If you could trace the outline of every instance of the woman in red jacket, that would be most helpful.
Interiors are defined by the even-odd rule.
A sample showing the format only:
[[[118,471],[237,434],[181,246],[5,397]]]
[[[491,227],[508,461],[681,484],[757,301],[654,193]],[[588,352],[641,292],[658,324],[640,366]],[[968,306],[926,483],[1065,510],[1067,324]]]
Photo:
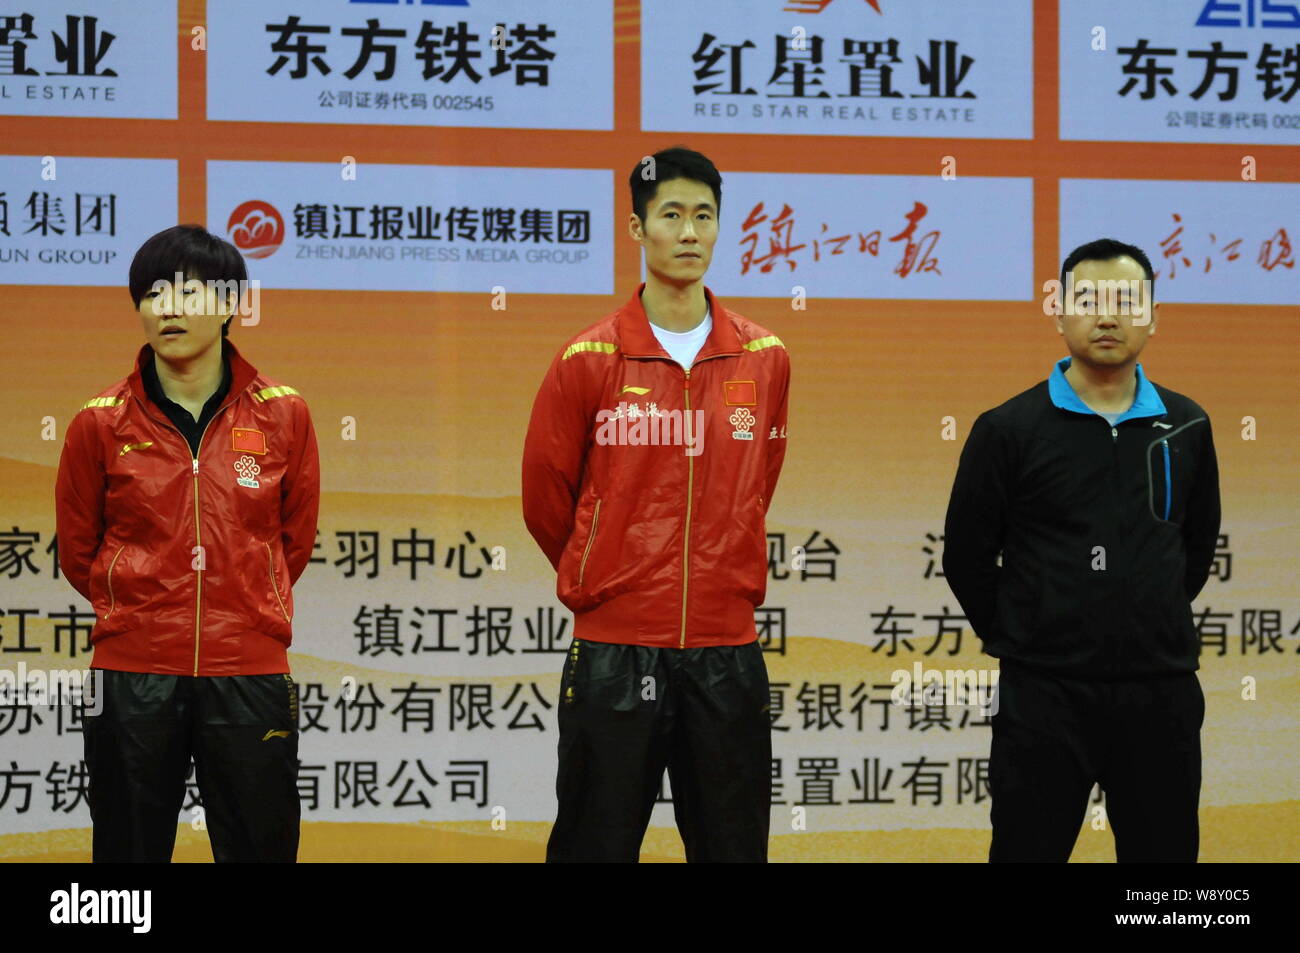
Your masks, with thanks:
[[[165,229],[145,242],[130,265],[130,291],[147,338],[131,374],[85,403],[68,426],[55,489],[60,567],[74,588],[89,600],[98,617],[92,635],[97,714],[84,718],[84,737],[95,861],[170,861],[192,758],[216,861],[294,861],[298,842],[296,695],[287,660],[293,610],[292,587],[305,568],[314,545],[319,494],[318,450],[308,408],[296,391],[260,375],[226,339],[247,280],[243,258],[233,246],[196,225]]]

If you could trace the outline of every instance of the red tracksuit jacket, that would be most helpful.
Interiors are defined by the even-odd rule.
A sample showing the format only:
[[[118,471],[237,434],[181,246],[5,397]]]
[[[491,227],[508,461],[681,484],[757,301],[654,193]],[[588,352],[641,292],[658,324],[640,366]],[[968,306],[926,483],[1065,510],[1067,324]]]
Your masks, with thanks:
[[[287,673],[293,609],[292,585],[305,569],[314,546],[319,497],[318,449],[307,405],[294,389],[263,377],[227,342],[232,378],[229,393],[203,433],[196,458],[184,436],[145,394],[140,368],[153,354],[148,344],[141,350],[133,373],[86,403],[68,426],[56,484],[58,553],[62,572],[95,609],[93,668],[172,675],[217,676]]]
[[[525,444],[522,479],[524,521],[557,572],[557,597],[575,613],[575,639],[677,648],[745,644],[757,638],[752,611],[764,601],[768,567],[765,518],[785,456],[789,365],[785,347],[775,335],[725,307],[706,289],[714,326],[688,372],[669,356],[655,339],[640,299],[643,283],[627,304],[570,340],[555,357],[536,397]]]

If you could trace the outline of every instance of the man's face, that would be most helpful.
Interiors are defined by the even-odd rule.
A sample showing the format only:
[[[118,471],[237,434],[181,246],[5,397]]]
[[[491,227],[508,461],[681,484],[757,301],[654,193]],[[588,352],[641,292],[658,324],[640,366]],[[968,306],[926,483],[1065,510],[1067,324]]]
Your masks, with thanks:
[[[684,285],[700,280],[708,269],[718,233],[717,210],[712,189],[706,184],[693,180],[679,178],[660,183],[653,198],[647,203],[646,218],[643,223],[633,211],[629,225],[631,234],[645,249],[646,270],[665,282]]]
[[[229,300],[223,302],[216,289],[208,287],[204,282],[190,278],[178,287],[171,281],[158,281],[141,297],[139,309],[146,338],[156,354],[168,361],[188,361],[204,353],[213,345],[220,346],[222,324],[233,312],[233,302]]]
[[[1112,368],[1135,362],[1156,326],[1156,303],[1150,299],[1149,286],[1144,283],[1145,273],[1138,261],[1126,256],[1106,261],[1080,261],[1073,269],[1073,312],[1057,316],[1056,323],[1074,360],[1100,368]]]

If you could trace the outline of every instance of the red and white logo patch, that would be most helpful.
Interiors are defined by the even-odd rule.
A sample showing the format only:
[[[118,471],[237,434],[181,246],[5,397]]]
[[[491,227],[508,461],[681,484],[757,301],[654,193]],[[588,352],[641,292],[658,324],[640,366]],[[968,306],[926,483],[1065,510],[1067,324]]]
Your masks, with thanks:
[[[740,407],[730,415],[729,420],[737,429],[732,434],[734,440],[753,440],[753,434],[749,431],[756,422],[756,417],[745,407]]]
[[[256,478],[261,469],[253,456],[243,455],[233,465],[237,475],[237,485],[249,488],[259,488],[260,485]]]

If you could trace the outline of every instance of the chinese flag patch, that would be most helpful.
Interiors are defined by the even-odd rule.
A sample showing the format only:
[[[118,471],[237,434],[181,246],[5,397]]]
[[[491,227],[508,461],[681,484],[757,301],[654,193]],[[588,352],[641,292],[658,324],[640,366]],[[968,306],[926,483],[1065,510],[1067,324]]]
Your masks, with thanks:
[[[263,454],[267,452],[264,432],[255,429],[239,428],[232,428],[232,451],[259,454]]]
[[[736,406],[756,406],[757,402],[756,393],[756,382],[752,380],[732,380],[723,382],[724,392],[724,398],[727,405]]]

